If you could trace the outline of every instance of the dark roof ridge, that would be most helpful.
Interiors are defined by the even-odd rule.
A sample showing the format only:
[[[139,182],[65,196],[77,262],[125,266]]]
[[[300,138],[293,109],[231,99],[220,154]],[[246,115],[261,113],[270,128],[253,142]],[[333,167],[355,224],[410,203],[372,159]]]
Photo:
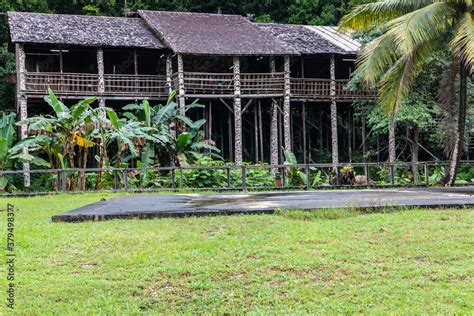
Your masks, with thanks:
[[[248,19],[247,17],[237,14],[233,14],[225,13],[227,14],[219,13],[214,13],[198,12],[180,11],[176,11],[156,10],[148,10],[140,9],[136,11],[139,12],[151,12],[164,13],[183,14],[193,15],[212,16],[227,16]]]
[[[137,17],[133,17],[115,16],[95,15],[84,15],[78,14],[58,13],[39,12],[19,11],[7,11],[7,15],[12,13],[17,14],[41,15],[58,16],[56,15],[63,16],[77,17],[86,18],[100,18],[121,19],[130,19],[141,20],[141,18]]]

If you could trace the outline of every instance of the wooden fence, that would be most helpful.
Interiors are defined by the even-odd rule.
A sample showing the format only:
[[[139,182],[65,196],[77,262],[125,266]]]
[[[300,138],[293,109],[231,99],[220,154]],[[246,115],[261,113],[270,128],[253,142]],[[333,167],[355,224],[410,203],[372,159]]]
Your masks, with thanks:
[[[73,174],[77,179],[78,174],[85,173],[88,185],[85,190],[76,192],[89,192],[93,191],[108,192],[116,192],[121,191],[138,192],[181,191],[189,190],[194,191],[222,191],[231,190],[236,191],[259,190],[299,190],[369,187],[398,187],[437,186],[436,179],[441,175],[440,168],[448,166],[449,162],[433,161],[415,163],[401,162],[393,164],[385,163],[350,163],[337,165],[339,176],[334,176],[332,164],[261,165],[243,165],[170,167],[148,168],[116,168],[102,169],[98,168],[76,169],[59,169],[33,170],[29,172],[32,187],[37,188],[43,185],[46,189],[42,190],[23,188],[21,184],[24,174],[24,170],[16,170],[0,171],[0,177],[6,177],[11,182],[15,182],[16,191],[6,193],[2,195],[30,195],[71,192],[70,182]],[[188,180],[188,176],[195,180],[194,172],[206,172],[206,178],[216,177],[220,179],[212,186],[193,185]],[[361,182],[345,184],[341,178],[341,169],[348,166],[358,175],[363,177]],[[400,173],[412,171],[416,167],[420,177],[409,182],[400,180]],[[103,181],[109,181],[109,187],[96,190],[94,186],[94,182],[99,174]],[[384,169],[387,178],[382,182],[374,179],[374,174],[379,172]],[[306,183],[295,181],[294,176],[303,173],[308,179]],[[263,175],[270,177],[270,181],[260,183]],[[473,165],[474,161],[461,161],[461,165]],[[473,179],[468,183],[473,185]]]

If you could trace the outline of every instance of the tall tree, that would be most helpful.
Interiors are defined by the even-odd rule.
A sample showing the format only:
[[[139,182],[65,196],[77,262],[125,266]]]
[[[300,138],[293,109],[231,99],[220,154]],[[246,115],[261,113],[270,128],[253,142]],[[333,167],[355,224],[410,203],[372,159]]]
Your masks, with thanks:
[[[451,164],[447,171],[445,184],[454,185],[460,159],[463,152],[467,102],[467,76],[474,71],[474,23],[473,16],[474,5],[472,0],[382,0],[358,6],[351,12],[342,18],[340,24],[341,28],[348,28],[361,31],[368,31],[376,27],[383,27],[386,31],[366,46],[359,57],[357,71],[367,85],[379,85],[379,103],[392,117],[392,130],[396,127],[395,117],[400,107],[401,102],[406,98],[411,89],[412,85],[433,51],[448,49],[453,53],[453,68],[460,76],[459,107],[457,122],[456,140],[450,154]]]

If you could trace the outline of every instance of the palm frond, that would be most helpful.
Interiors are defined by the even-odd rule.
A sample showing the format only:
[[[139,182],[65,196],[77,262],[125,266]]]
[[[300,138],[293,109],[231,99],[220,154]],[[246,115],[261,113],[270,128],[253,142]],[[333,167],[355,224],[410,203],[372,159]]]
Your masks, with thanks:
[[[392,65],[397,61],[398,57],[396,53],[394,42],[390,34],[384,34],[371,42],[364,47],[357,60],[357,69],[356,71],[357,75],[361,77],[364,84],[369,87],[375,86],[386,71]]]
[[[433,48],[438,43],[434,40],[432,40],[415,47],[410,54],[403,54],[398,60],[384,75],[381,80],[379,98],[379,102],[386,113],[397,113],[401,103],[407,96],[414,81],[421,70]]]
[[[381,0],[383,1],[372,2],[358,6],[350,13],[344,16],[339,23],[340,28],[345,29],[350,29],[364,31],[380,26],[385,23],[396,18],[404,15],[412,11],[433,3],[436,0]]]
[[[411,54],[415,47],[423,45],[423,43],[428,42],[435,38],[439,38],[449,27],[448,21],[450,16],[455,12],[452,6],[446,2],[440,2],[438,1],[406,14],[387,23],[388,33],[393,36],[398,52],[406,54]]]
[[[468,67],[469,67],[472,73],[474,70],[474,22],[472,14],[467,11],[460,20],[457,26],[456,32],[451,44],[454,55]]]

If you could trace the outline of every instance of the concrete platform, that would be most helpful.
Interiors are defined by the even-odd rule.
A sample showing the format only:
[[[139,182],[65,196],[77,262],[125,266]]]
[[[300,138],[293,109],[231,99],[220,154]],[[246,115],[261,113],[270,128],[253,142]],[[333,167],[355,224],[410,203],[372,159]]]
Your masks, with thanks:
[[[287,192],[223,194],[142,195],[119,197],[95,203],[52,217],[53,221],[75,222],[90,220],[102,220],[118,218],[144,218],[242,214],[255,213],[272,213],[277,209],[317,209],[340,208],[378,208],[390,206],[407,207],[455,207],[474,206],[474,187],[464,187],[460,188],[398,189],[338,190],[311,192]]]

